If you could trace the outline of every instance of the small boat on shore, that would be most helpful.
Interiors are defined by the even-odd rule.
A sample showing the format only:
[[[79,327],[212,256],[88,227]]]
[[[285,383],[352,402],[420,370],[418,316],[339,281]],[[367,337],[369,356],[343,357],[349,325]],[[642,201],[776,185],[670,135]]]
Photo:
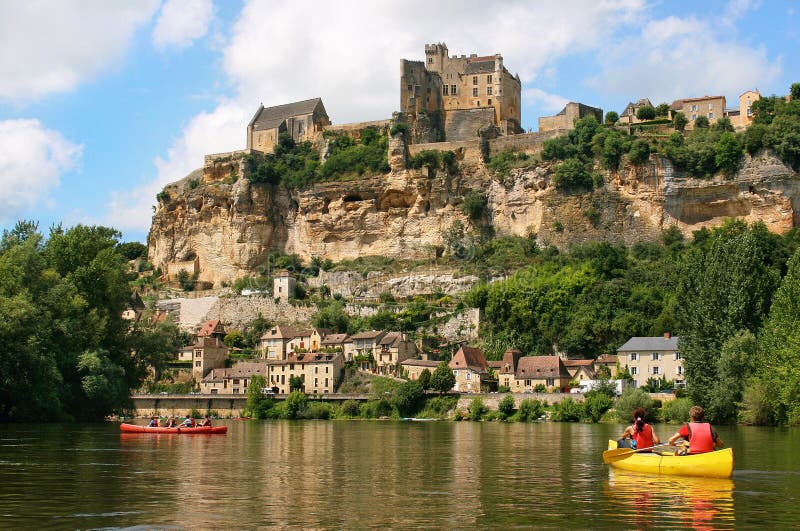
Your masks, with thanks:
[[[154,427],[131,424],[121,423],[120,430],[124,433],[142,433],[165,434],[223,434],[227,433],[227,426],[207,426],[185,427],[179,426],[174,428],[170,427]]]
[[[734,454],[732,448],[727,448],[707,453],[678,456],[670,454],[664,455],[658,452],[658,446],[651,452],[639,452],[631,451],[618,454],[608,460],[604,454],[604,461],[614,468],[635,472],[654,474],[713,478],[731,478],[734,466]],[[616,440],[608,440],[608,450],[614,450],[618,448]]]

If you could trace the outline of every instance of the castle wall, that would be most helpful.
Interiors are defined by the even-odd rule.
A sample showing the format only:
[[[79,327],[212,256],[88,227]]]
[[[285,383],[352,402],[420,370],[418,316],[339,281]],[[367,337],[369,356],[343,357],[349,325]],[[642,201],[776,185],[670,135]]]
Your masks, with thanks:
[[[557,129],[543,132],[531,133],[526,133],[515,135],[498,137],[489,141],[490,156],[493,156],[502,151],[509,150],[523,151],[529,154],[540,152],[543,147],[543,141],[567,134],[569,130],[563,129]]]
[[[485,126],[495,124],[494,119],[495,113],[493,108],[489,107],[480,107],[482,108],[470,109],[450,110],[445,113],[445,139],[448,141],[458,141],[471,139],[477,137],[479,129]]]

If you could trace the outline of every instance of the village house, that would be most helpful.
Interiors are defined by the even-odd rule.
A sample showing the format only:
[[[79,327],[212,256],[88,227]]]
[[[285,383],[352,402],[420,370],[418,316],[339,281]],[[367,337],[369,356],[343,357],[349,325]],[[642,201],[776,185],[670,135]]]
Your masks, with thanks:
[[[294,296],[296,285],[296,278],[292,272],[284,269],[276,274],[273,280],[273,296],[283,302],[288,302],[288,300]]]
[[[344,355],[346,350],[353,350],[346,347],[353,345],[349,335],[345,333],[331,333],[325,335],[321,342],[321,350],[327,352],[340,352]],[[352,361],[350,358],[345,361]]]
[[[274,327],[262,334],[259,340],[259,349],[261,353],[261,357],[268,360],[281,360],[285,359],[289,351],[288,346],[289,342],[297,336],[297,331],[290,327],[280,325]]]
[[[247,149],[271,154],[278,140],[278,136],[282,133],[289,134],[295,142],[300,142],[313,139],[315,133],[321,132],[323,128],[331,123],[320,97],[271,107],[260,106],[247,127]]]
[[[538,121],[538,128],[540,132],[555,130],[570,130],[575,128],[574,124],[576,120],[593,115],[599,123],[603,123],[603,114],[602,109],[593,107],[575,102],[568,102],[565,106],[558,114],[551,116],[540,117]]]
[[[511,392],[534,392],[540,386],[549,392],[568,392],[571,377],[562,360],[559,356],[521,356],[521,352],[515,349],[511,349],[504,354],[503,365],[499,377],[500,385],[509,388]]]
[[[196,381],[201,381],[204,376],[212,369],[223,367],[228,357],[228,348],[219,338],[210,336],[199,336],[196,342],[193,346],[192,369],[192,375]]]
[[[637,116],[638,110],[643,107],[654,107],[648,98],[642,98],[635,103],[629,102],[625,109],[620,113],[618,123],[621,124],[633,124],[643,122]]]
[[[602,354],[595,360],[594,367],[595,375],[599,372],[601,367],[605,367],[608,371],[608,375],[612,378],[617,377],[618,357],[616,354]]]
[[[344,353],[349,361],[358,358],[359,369],[366,371],[371,369],[375,359],[375,351],[380,348],[380,341],[387,333],[383,331],[371,330],[355,334],[350,338],[352,342],[351,350]]]
[[[216,338],[222,341],[226,334],[225,328],[219,320],[210,320],[205,322],[197,333],[197,337],[205,337]]]
[[[335,392],[342,376],[344,364],[344,358],[342,354],[338,353],[305,353],[291,354],[284,360],[268,361],[268,387],[278,387],[278,393],[287,394],[291,391],[290,385],[292,377],[300,377],[303,382],[303,392],[310,394],[327,394]]]
[[[687,131],[693,129],[695,125],[695,121],[701,116],[705,116],[711,124],[724,117],[726,101],[724,96],[704,96],[704,97],[681,99],[676,100],[670,105],[671,116],[678,112],[682,113],[688,120],[686,127]]]
[[[400,363],[402,373],[410,380],[418,380],[421,373],[427,369],[432,375],[438,366],[439,361],[420,359],[406,359]]]
[[[295,332],[294,336],[287,344],[287,353],[310,352],[317,352],[321,348],[322,342],[325,336],[330,333],[330,329],[320,328],[312,328],[312,329]]]
[[[752,104],[761,98],[760,93],[756,90],[749,90],[742,93],[739,97],[738,107],[733,109],[726,109],[725,116],[729,118],[735,129],[739,130],[747,128],[752,124],[754,116],[752,108]]]
[[[247,394],[248,387],[251,379],[254,375],[259,375],[267,378],[268,365],[267,362],[239,362],[228,368],[216,368],[211,370],[200,382],[200,389],[203,394],[237,395],[242,394]]]
[[[587,359],[565,359],[563,363],[569,374],[572,381],[580,383],[581,382],[595,379],[595,360]]]
[[[640,387],[646,384],[649,378],[673,380],[676,388],[685,387],[685,377],[682,358],[679,348],[679,338],[666,333],[662,336],[654,337],[632,337],[618,349],[619,363],[627,367],[633,380],[632,387]]]
[[[453,390],[457,392],[470,393],[479,393],[490,387],[490,377],[488,371],[489,366],[481,349],[472,347],[462,346],[456,353],[450,361],[448,365],[453,372],[455,377],[455,383]]]
[[[378,373],[388,375],[396,375],[400,368],[399,364],[403,361],[416,355],[417,351],[416,346],[412,341],[409,341],[405,334],[401,332],[387,332],[379,341],[374,355],[375,363],[375,368]]]
[[[142,298],[137,291],[133,291],[129,300],[126,304],[125,309],[122,314],[122,319],[137,322],[146,308]]]

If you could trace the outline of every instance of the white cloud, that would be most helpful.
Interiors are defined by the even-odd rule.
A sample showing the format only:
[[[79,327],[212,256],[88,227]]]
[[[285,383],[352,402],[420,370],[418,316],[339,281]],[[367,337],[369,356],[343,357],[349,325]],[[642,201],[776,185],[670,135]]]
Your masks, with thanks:
[[[61,175],[75,168],[81,158],[82,146],[74,144],[65,139],[59,132],[45,128],[37,119],[18,119],[12,120],[0,121],[0,220],[6,222],[16,219],[18,215],[27,209],[33,208],[47,202],[48,192],[59,186]]]
[[[723,24],[730,26],[732,26],[749,11],[755,10],[759,8],[761,4],[760,0],[730,0],[726,5],[722,17]]]
[[[230,39],[223,47],[223,68],[236,92],[234,99],[222,101],[214,111],[196,116],[175,139],[164,158],[155,159],[158,177],[134,191],[112,197],[113,227],[147,230],[156,193],[166,184],[181,178],[202,165],[203,154],[245,148],[246,125],[260,103],[269,106],[321,96],[332,121],[336,124],[388,118],[399,108],[399,59],[424,60],[424,44],[442,41],[447,43],[451,54],[503,54],[505,64],[512,73],[518,72],[524,83],[533,80],[564,55],[583,52],[602,44],[618,24],[631,21],[644,7],[644,0],[597,1],[593,0],[564,1],[557,5],[516,0],[505,2],[502,9],[487,10],[485,4],[474,0],[448,0],[435,3],[413,0],[402,5],[386,0],[363,2],[344,0],[335,2],[283,1],[266,2],[247,0],[230,33]],[[559,96],[533,90],[528,95],[557,108]]]
[[[569,101],[568,99],[559,95],[549,93],[537,88],[528,88],[523,90],[522,98],[525,105],[537,105],[543,110],[556,112],[562,110]]]
[[[250,118],[251,110],[241,106],[234,101],[223,101],[212,112],[202,113],[194,117],[186,126],[179,137],[175,139],[167,152],[166,158],[158,157],[153,161],[158,172],[155,178],[124,192],[112,192],[109,199],[108,213],[104,223],[121,230],[144,231],[148,229],[152,214],[152,207],[156,202],[156,195],[165,185],[185,177],[189,172],[202,166],[204,155],[220,152],[241,149],[245,146],[246,132],[246,125]]]
[[[157,0],[117,0],[110,2],[103,0],[61,0],[54,2],[8,1],[0,5],[0,64],[0,100],[23,101],[33,100],[52,93],[69,91],[85,80],[101,73],[112,67],[122,59],[138,26],[150,20],[158,4]]]
[[[602,68],[598,75],[589,80],[590,85],[606,95],[624,96],[632,100],[648,96],[654,103],[672,101],[679,98],[717,94],[732,98],[749,89],[767,86],[779,77],[781,70],[780,58],[769,58],[764,47],[752,48],[717,34],[711,25],[692,18],[683,19],[670,17],[646,24],[640,34],[609,46],[600,58]]]
[[[204,36],[208,30],[213,14],[213,5],[212,0],[167,0],[162,8],[153,31],[153,42],[156,47],[161,49],[171,46],[179,48],[188,47],[195,40]]]

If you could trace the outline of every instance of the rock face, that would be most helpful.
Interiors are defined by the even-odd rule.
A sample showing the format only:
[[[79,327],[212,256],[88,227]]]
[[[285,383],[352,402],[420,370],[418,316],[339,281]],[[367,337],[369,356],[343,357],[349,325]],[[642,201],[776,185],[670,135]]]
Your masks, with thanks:
[[[748,221],[763,220],[770,230],[783,233],[800,222],[800,175],[769,153],[747,156],[739,172],[730,178],[694,179],[676,170],[667,159],[654,155],[646,165],[622,167],[619,172],[606,172],[604,186],[590,193],[564,194],[551,185],[551,167],[546,164],[526,170],[514,170],[500,182],[480,164],[462,164],[463,172],[457,176],[404,168],[401,145],[390,143],[392,173],[347,181],[316,184],[301,191],[289,191],[282,187],[248,183],[246,164],[240,159],[214,162],[165,188],[154,216],[148,240],[150,261],[164,270],[167,264],[198,259],[200,280],[219,285],[258,270],[272,251],[340,260],[369,255],[420,259],[442,251],[444,232],[458,219],[468,230],[478,223],[490,224],[497,235],[536,235],[540,242],[561,246],[593,240],[632,242],[657,239],[664,227],[676,224],[686,236],[698,228],[720,224],[725,218],[735,217]],[[473,223],[460,209],[464,194],[469,190],[480,190],[487,198],[483,219]]]

